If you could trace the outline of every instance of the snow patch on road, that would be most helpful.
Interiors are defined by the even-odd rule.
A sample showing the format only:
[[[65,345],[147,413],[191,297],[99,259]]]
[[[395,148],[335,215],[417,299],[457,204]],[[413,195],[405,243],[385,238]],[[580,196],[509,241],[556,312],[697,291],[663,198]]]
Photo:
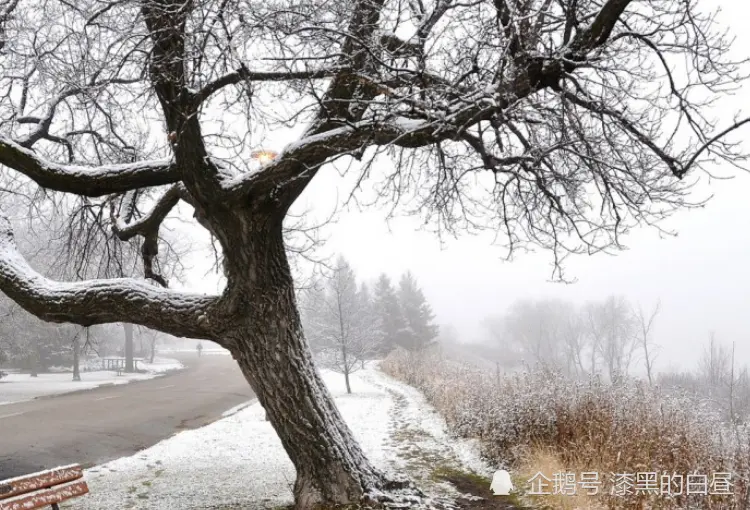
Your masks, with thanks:
[[[295,471],[260,404],[255,402],[206,427],[182,432],[133,456],[120,459],[88,470],[86,476],[92,493],[76,502],[76,508],[95,509],[115,507],[144,509],[268,509],[291,503]],[[389,473],[404,472],[416,480],[422,489],[441,499],[453,497],[450,491],[431,481],[430,459],[483,474],[491,472],[479,459],[473,445],[449,436],[445,424],[418,391],[392,379],[373,367],[351,375],[352,394],[346,394],[343,375],[324,371],[322,375],[342,414],[366,453],[376,466]]]
[[[72,381],[72,373],[43,373],[34,378],[28,374],[12,373],[0,379],[0,405],[24,401],[46,396],[57,395],[82,390],[93,389],[103,385],[117,385],[150,379],[164,374],[170,371],[182,369],[183,365],[177,360],[169,358],[162,358],[156,357],[153,363],[139,362],[138,367],[143,373],[129,373],[118,376],[115,371],[106,371],[102,370],[81,372],[81,381]]]

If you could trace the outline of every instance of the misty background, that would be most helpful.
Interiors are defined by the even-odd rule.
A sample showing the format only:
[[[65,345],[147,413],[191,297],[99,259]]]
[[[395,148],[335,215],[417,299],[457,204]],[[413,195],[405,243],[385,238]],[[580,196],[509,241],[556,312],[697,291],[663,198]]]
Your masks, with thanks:
[[[338,162],[324,167],[295,206],[297,214],[303,214],[307,224],[323,224],[317,233],[323,244],[316,249],[314,259],[331,262],[338,253],[346,257],[360,280],[372,282],[383,272],[395,280],[407,270],[413,273],[435,312],[438,325],[455,327],[458,341],[468,343],[491,341],[481,321],[490,316],[503,316],[515,301],[526,300],[562,299],[578,306],[618,295],[649,312],[660,301],[662,307],[654,325],[653,340],[660,348],[655,371],[694,367],[712,332],[720,343],[731,346],[735,342],[737,362],[743,365],[750,357],[750,228],[746,225],[750,212],[750,177],[745,171],[726,165],[711,169],[712,175],[698,174],[688,177],[696,182],[691,199],[694,203],[708,202],[700,207],[678,211],[659,226],[668,233],[646,226],[634,229],[620,240],[626,249],[618,252],[568,256],[563,265],[567,282],[553,281],[553,257],[548,251],[516,252],[511,260],[506,260],[507,252],[488,232],[480,235],[437,235],[416,217],[411,217],[370,206],[361,192],[350,198],[356,172],[347,172],[346,164]],[[203,249],[197,250],[186,260],[187,277],[182,286],[201,292],[214,293],[222,287],[214,266],[215,260],[206,235],[199,226],[190,225],[190,237],[202,239]],[[750,37],[742,22],[750,15],[750,6],[741,0],[722,0],[719,20],[737,38],[732,46],[738,60],[746,58]],[[717,126],[729,125],[743,105],[750,104],[750,90],[738,90],[730,100],[716,106]],[[267,135],[264,148],[280,150],[299,135],[298,129]],[[312,271],[313,263],[302,260],[300,265],[303,276]],[[644,369],[638,360],[631,365],[634,374]]]

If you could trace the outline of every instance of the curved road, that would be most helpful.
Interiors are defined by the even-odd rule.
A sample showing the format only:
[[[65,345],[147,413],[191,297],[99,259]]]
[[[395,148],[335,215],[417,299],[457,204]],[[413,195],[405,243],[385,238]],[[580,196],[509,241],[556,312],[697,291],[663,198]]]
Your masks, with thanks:
[[[188,368],[155,379],[0,406],[0,480],[64,464],[79,463],[87,467],[132,454],[182,430],[200,427],[218,419],[226,411],[253,398],[253,394],[233,358],[227,355],[205,355],[199,358],[195,354],[178,357]]]

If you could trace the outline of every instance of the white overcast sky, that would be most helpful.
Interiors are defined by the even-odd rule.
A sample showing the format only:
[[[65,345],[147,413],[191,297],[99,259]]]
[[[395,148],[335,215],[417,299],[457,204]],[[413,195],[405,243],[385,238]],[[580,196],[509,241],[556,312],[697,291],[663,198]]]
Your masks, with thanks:
[[[491,239],[465,235],[442,246],[434,235],[420,230],[414,220],[399,218],[386,223],[384,210],[340,211],[335,222],[322,231],[327,242],[323,253],[342,253],[348,258],[360,277],[371,280],[383,271],[396,280],[403,271],[410,270],[416,275],[441,323],[454,325],[465,342],[482,338],[481,320],[488,315],[501,313],[517,299],[561,298],[580,303],[618,293],[648,309],[661,299],[662,311],[656,326],[655,339],[663,347],[657,368],[694,364],[711,330],[724,342],[736,342],[741,364],[750,361],[750,176],[726,167],[717,173],[734,176],[733,180],[706,182],[702,189],[715,195],[705,208],[678,212],[664,225],[679,232],[678,236],[665,238],[652,229],[635,230],[624,240],[629,249],[616,255],[574,256],[566,262],[566,275],[578,279],[573,284],[551,283],[550,253],[519,254],[510,262],[503,260],[505,250],[490,245]],[[750,6],[746,0],[720,0],[722,22],[738,37],[733,47],[736,57],[750,57],[750,35],[746,27]],[[341,181],[332,168],[325,168],[302,197],[320,216],[324,216],[346,190],[335,190]],[[200,290],[210,292],[216,289],[215,279],[204,276],[206,255],[202,254],[195,262],[189,280]],[[732,101],[724,124],[730,124],[739,107],[750,113],[750,87],[750,83]],[[750,141],[750,127],[743,132]]]

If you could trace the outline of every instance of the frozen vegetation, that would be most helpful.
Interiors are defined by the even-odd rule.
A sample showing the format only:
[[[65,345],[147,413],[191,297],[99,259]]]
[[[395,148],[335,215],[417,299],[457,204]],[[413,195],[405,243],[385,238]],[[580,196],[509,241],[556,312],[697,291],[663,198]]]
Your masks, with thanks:
[[[480,454],[496,468],[506,468],[514,474],[516,486],[531,504],[545,503],[555,508],[593,508],[734,509],[747,508],[750,467],[750,433],[746,423],[726,421],[720,406],[696,393],[650,386],[642,381],[624,379],[614,385],[592,376],[575,380],[553,370],[534,368],[505,375],[495,371],[445,359],[438,350],[420,354],[396,351],[381,366],[385,372],[420,389],[446,420],[451,434],[480,441]],[[661,483],[661,475],[683,475],[683,495],[664,495],[662,489],[637,491],[635,485],[630,493],[620,493],[614,486],[617,474],[633,475],[633,481],[638,473],[656,473]],[[599,473],[599,493],[591,496],[580,490],[553,495],[555,477],[567,473],[579,476],[583,473]],[[709,494],[688,493],[685,483],[689,474],[696,481],[706,475]],[[549,479],[549,489],[545,494],[529,495],[535,487],[528,481],[540,472]],[[731,488],[713,491],[714,474],[730,473]]]

